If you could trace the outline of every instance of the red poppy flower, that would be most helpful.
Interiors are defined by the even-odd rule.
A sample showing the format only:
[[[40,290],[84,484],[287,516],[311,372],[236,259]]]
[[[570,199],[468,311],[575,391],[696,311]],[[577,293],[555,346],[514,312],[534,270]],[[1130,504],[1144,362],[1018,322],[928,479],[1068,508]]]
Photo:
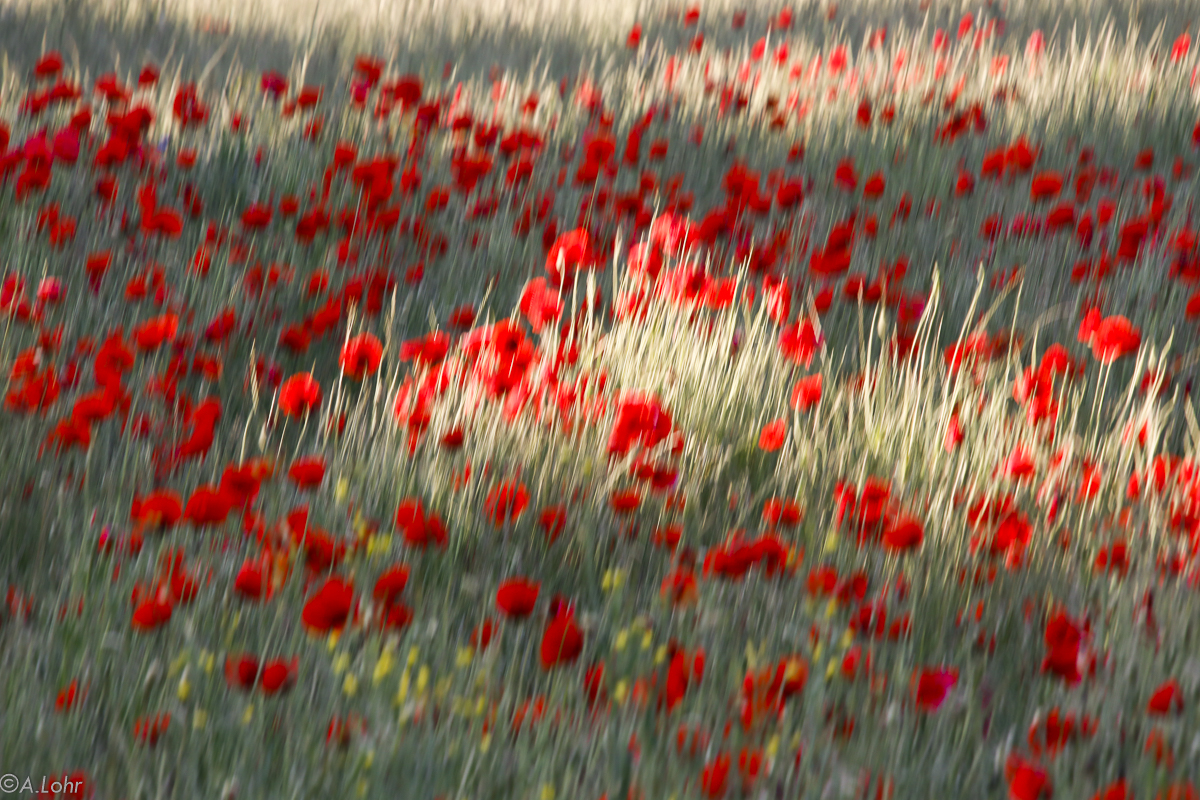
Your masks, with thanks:
[[[135,495],[131,509],[131,520],[144,526],[158,528],[167,528],[177,523],[183,514],[183,504],[178,494],[171,490],[164,489],[141,498]]]
[[[514,619],[521,619],[527,617],[533,612],[540,588],[538,583],[519,578],[508,579],[500,585],[496,595],[496,603],[499,609],[507,616]]]
[[[605,667],[603,662],[598,662],[586,670],[584,680],[584,686],[588,707],[593,709],[598,702],[606,702],[607,694],[604,685]]]
[[[322,634],[344,628],[351,614],[353,603],[353,584],[335,576],[327,579],[305,604],[302,613],[302,621],[306,629],[313,633]]]
[[[374,585],[372,596],[375,601],[385,606],[389,606],[398,599],[405,589],[410,576],[410,570],[406,565],[400,564],[391,567],[381,574]]]
[[[440,332],[434,332],[420,339],[407,341],[401,344],[399,356],[401,361],[414,361],[418,364],[436,365],[447,355],[451,343],[450,338],[447,334]]]
[[[465,437],[465,433],[461,427],[458,426],[446,432],[439,441],[441,447],[448,450],[456,450],[462,447]]]
[[[44,55],[35,63],[34,74],[37,78],[46,78],[55,76],[61,71],[64,64],[61,54],[57,51],[50,51]]]
[[[411,609],[402,603],[395,602],[386,607],[379,623],[382,628],[394,631],[400,631],[407,627],[413,620],[413,613]]]
[[[1077,683],[1082,677],[1079,666],[1080,657],[1084,641],[1084,633],[1079,624],[1060,611],[1047,622],[1044,636],[1047,652],[1042,665],[1043,672],[1051,672],[1063,678],[1069,683]]]
[[[406,109],[421,102],[421,95],[424,88],[420,76],[402,76],[383,86],[383,94],[388,95],[396,102]]]
[[[590,249],[590,241],[587,231],[583,229],[576,229],[559,235],[551,247],[546,259],[545,268],[550,278],[550,285],[556,288],[566,288],[572,285],[574,274],[577,270],[587,268],[595,258]]]
[[[470,328],[475,319],[475,312],[472,306],[468,304],[453,309],[448,319],[448,325],[453,328],[464,329]]]
[[[553,543],[565,528],[566,520],[566,507],[559,505],[545,508],[541,511],[539,518],[539,524],[550,543]]]
[[[620,515],[628,514],[634,511],[639,507],[641,500],[641,496],[636,489],[629,489],[625,490],[614,490],[610,496],[609,503],[614,512]]]
[[[72,408],[71,417],[77,423],[90,424],[102,421],[113,415],[119,405],[126,406],[125,399],[119,389],[106,387],[100,390],[84,395],[78,398]]]
[[[152,717],[148,716],[138,718],[134,725],[133,734],[135,740],[140,743],[151,746],[156,745],[160,737],[168,729],[171,717],[169,713],[161,713]]]
[[[835,171],[835,184],[845,191],[852,192],[858,187],[858,176],[852,159],[844,159],[839,162]]]
[[[314,377],[309,373],[299,373],[287,379],[280,387],[278,401],[281,412],[287,416],[294,417],[301,417],[316,409],[321,400],[321,389]]]
[[[1062,174],[1055,171],[1047,171],[1039,173],[1033,177],[1031,185],[1031,201],[1038,202],[1056,198],[1061,190],[1063,183]]]
[[[271,468],[255,461],[251,461],[244,465],[237,466],[229,464],[223,472],[220,483],[220,490],[232,508],[245,508],[256,498],[260,490],[262,481],[271,474]]]
[[[671,434],[672,420],[669,413],[657,397],[636,393],[626,393],[621,396],[618,402],[617,416],[608,444],[609,456],[625,456],[634,445],[638,444],[647,449],[654,448]]]
[[[1035,756],[1040,756],[1044,753],[1052,757],[1056,756],[1069,742],[1082,737],[1089,737],[1095,733],[1097,726],[1095,720],[1085,715],[1081,719],[1072,713],[1063,714],[1058,707],[1051,709],[1044,719],[1035,719],[1028,732],[1028,743]]]
[[[78,685],[78,679],[73,679],[68,686],[59,692],[56,699],[56,711],[61,713],[70,710],[75,704],[80,695]]]
[[[1045,37],[1041,30],[1035,30],[1030,36],[1027,41],[1024,53],[1026,60],[1035,64],[1045,51]]]
[[[701,774],[701,787],[705,797],[711,800],[716,800],[725,796],[728,786],[728,778],[732,761],[730,754],[721,753],[706,763]]]
[[[1122,316],[1113,316],[1101,320],[1096,328],[1091,342],[1093,353],[1101,363],[1111,363],[1127,355],[1136,353],[1141,343],[1141,332],[1132,325],[1128,319]]]
[[[660,587],[660,595],[670,601],[672,605],[677,606],[689,605],[698,599],[698,583],[694,573],[689,567],[679,567],[671,570],[664,579]]]
[[[774,452],[780,449],[785,441],[787,428],[785,420],[781,418],[766,425],[762,428],[758,442],[759,449],[769,452]]]
[[[803,365],[806,369],[810,366],[812,358],[825,341],[823,335],[818,335],[812,323],[808,320],[802,320],[787,326],[782,330],[779,339],[779,347],[783,356],[795,363]]]
[[[667,213],[657,217],[651,225],[649,235],[651,244],[655,246],[667,255],[677,255],[695,239],[696,233],[690,225],[688,220],[671,213]]]
[[[140,602],[135,608],[132,619],[132,624],[135,630],[146,632],[157,629],[168,622],[172,615],[172,606],[164,600],[157,598],[148,598]]]
[[[763,514],[763,520],[771,525],[793,526],[799,523],[803,517],[803,511],[795,500],[781,500],[777,498],[771,498],[764,501]]]
[[[236,593],[248,599],[259,600],[264,598],[268,588],[264,573],[265,566],[262,560],[247,559],[243,564],[235,578],[234,589]]]
[[[241,220],[243,227],[249,230],[257,230],[262,229],[268,226],[272,218],[272,210],[269,205],[254,203],[247,207],[243,212],[241,216]]]
[[[401,531],[406,543],[414,547],[427,548],[431,543],[444,548],[447,544],[447,531],[443,522],[435,513],[426,514],[421,500],[413,498],[405,498],[399,505],[395,519],[396,525]]]
[[[360,75],[369,85],[373,86],[379,82],[385,64],[381,59],[364,54],[356,55],[354,63],[354,71]]]
[[[1185,31],[1173,42],[1170,53],[1170,63],[1174,64],[1184,59],[1190,50],[1191,42],[1191,37],[1189,33]]]
[[[181,568],[177,568],[170,574],[169,585],[169,594],[172,601],[177,604],[189,604],[195,600],[199,593],[199,585],[196,578]]]
[[[200,101],[195,84],[190,83],[182,86],[178,89],[175,95],[172,108],[175,119],[185,128],[200,125],[208,119],[208,108]]]
[[[243,654],[239,656],[230,655],[226,657],[224,670],[227,683],[230,687],[247,691],[252,690],[258,682],[260,669],[258,659],[250,654]]]
[[[917,520],[910,518],[901,518],[888,525],[883,536],[883,544],[889,549],[902,552],[919,548],[923,541],[923,528]]]
[[[572,612],[560,610],[550,622],[543,635],[540,648],[540,659],[543,669],[549,670],[557,666],[573,663],[581,654],[583,646],[583,638],[582,633],[576,624]]]
[[[1092,800],[1132,800],[1132,796],[1129,791],[1126,780],[1122,778],[1110,784],[1092,796]]]
[[[687,653],[672,643],[669,649],[674,650],[668,665],[666,681],[663,698],[667,712],[674,710],[683,699],[689,686],[692,669],[692,665]]]
[[[562,312],[562,303],[559,297],[559,292],[549,286],[544,278],[536,278],[527,284],[522,294],[519,305],[521,313],[529,322],[534,334],[539,334],[549,324],[558,322]]]
[[[366,377],[374,374],[379,368],[382,360],[383,348],[382,344],[376,336],[370,333],[364,333],[349,339],[343,347],[339,361],[343,374],[351,380],[359,381]]]
[[[875,173],[866,180],[863,189],[863,194],[865,199],[878,199],[884,192],[886,185],[885,179],[881,173]]]
[[[217,487],[207,486],[199,486],[192,492],[183,511],[183,518],[190,522],[196,527],[203,527],[207,525],[218,525],[224,522],[232,511],[232,506],[226,493]]]
[[[1200,800],[1200,792],[1199,794],[1191,781],[1171,783],[1166,789],[1155,796],[1155,800]]]
[[[949,669],[940,668],[923,668],[913,675],[913,689],[914,699],[917,709],[924,712],[932,712],[938,709],[958,680],[958,670],[953,668]]]
[[[490,619],[486,619],[474,628],[471,635],[471,645],[478,650],[482,651],[487,649],[492,641],[496,626],[495,622]]]
[[[145,352],[151,351],[156,349],[166,342],[173,341],[177,335],[179,323],[178,318],[175,314],[169,313],[145,321],[134,329],[134,338],[139,349]]]
[[[274,71],[267,71],[262,74],[260,82],[261,91],[265,94],[269,94],[276,100],[287,92],[288,86],[288,81],[284,76]]]
[[[529,496],[524,484],[514,480],[509,480],[494,487],[489,493],[485,501],[485,514],[495,527],[499,528],[516,521],[528,505]]]
[[[300,489],[311,489],[320,485],[326,473],[326,467],[324,458],[320,456],[305,456],[297,459],[290,468],[288,474],[289,479]]]
[[[1184,703],[1183,693],[1177,680],[1172,679],[1159,686],[1152,695],[1148,704],[1148,714],[1152,716],[1162,716],[1183,711]]]
[[[802,413],[808,411],[820,402],[822,394],[822,376],[818,373],[798,380],[795,385],[791,397],[791,405],[793,409]]]
[[[160,71],[158,67],[152,63],[148,63],[139,71],[138,82],[138,86],[143,88],[153,85],[157,82],[160,75]]]
[[[1052,797],[1052,788],[1048,774],[1041,766],[1014,753],[1009,756],[1005,765],[1005,776],[1009,789],[1009,795],[1012,800],[1038,800],[1043,797],[1048,798]]]
[[[170,239],[178,238],[181,234],[183,226],[183,222],[179,213],[169,208],[156,208],[142,215],[141,229],[146,233],[158,233]]]
[[[259,676],[259,685],[263,693],[270,696],[284,692],[291,688],[295,682],[298,670],[298,658],[294,657],[287,661],[281,658],[273,659],[264,663]]]

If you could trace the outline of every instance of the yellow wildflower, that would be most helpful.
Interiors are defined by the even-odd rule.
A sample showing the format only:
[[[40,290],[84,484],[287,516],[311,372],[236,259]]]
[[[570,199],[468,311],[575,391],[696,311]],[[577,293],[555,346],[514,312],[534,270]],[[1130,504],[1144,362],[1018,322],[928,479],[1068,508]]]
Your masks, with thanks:
[[[398,691],[396,697],[396,705],[402,705],[407,699],[410,686],[410,676],[407,668],[402,674],[399,683]]]
[[[420,694],[425,692],[428,686],[430,675],[430,671],[427,665],[422,665],[418,672],[416,691]]]
[[[394,661],[390,649],[384,649],[378,659],[372,675],[372,681],[373,685],[378,685],[392,670],[394,666]]]

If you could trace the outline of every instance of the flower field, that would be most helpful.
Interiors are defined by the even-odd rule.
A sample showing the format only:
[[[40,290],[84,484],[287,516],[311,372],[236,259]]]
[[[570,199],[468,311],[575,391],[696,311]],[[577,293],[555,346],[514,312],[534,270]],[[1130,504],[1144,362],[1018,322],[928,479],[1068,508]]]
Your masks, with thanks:
[[[899,3],[495,4],[318,7],[22,2],[0,9],[0,590],[0,790],[18,797],[563,799],[806,798],[1197,798],[1200,779],[1200,429],[1191,395],[1200,359],[1200,222],[1192,217],[1200,143],[1200,30],[1188,4]]]

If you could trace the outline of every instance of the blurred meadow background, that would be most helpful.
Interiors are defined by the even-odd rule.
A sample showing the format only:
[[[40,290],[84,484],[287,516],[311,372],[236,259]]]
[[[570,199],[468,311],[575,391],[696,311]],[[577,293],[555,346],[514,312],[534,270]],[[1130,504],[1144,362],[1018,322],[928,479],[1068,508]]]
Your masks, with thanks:
[[[1200,692],[1196,592],[1200,582],[1200,432],[1190,396],[1199,356],[1200,258],[1193,209],[1200,129],[1196,6],[1190,2],[774,2],[624,3],[0,2],[0,371],[5,377],[0,439],[0,774],[83,782],[52,795],[103,798],[285,797],[572,798],[1197,797]]]

